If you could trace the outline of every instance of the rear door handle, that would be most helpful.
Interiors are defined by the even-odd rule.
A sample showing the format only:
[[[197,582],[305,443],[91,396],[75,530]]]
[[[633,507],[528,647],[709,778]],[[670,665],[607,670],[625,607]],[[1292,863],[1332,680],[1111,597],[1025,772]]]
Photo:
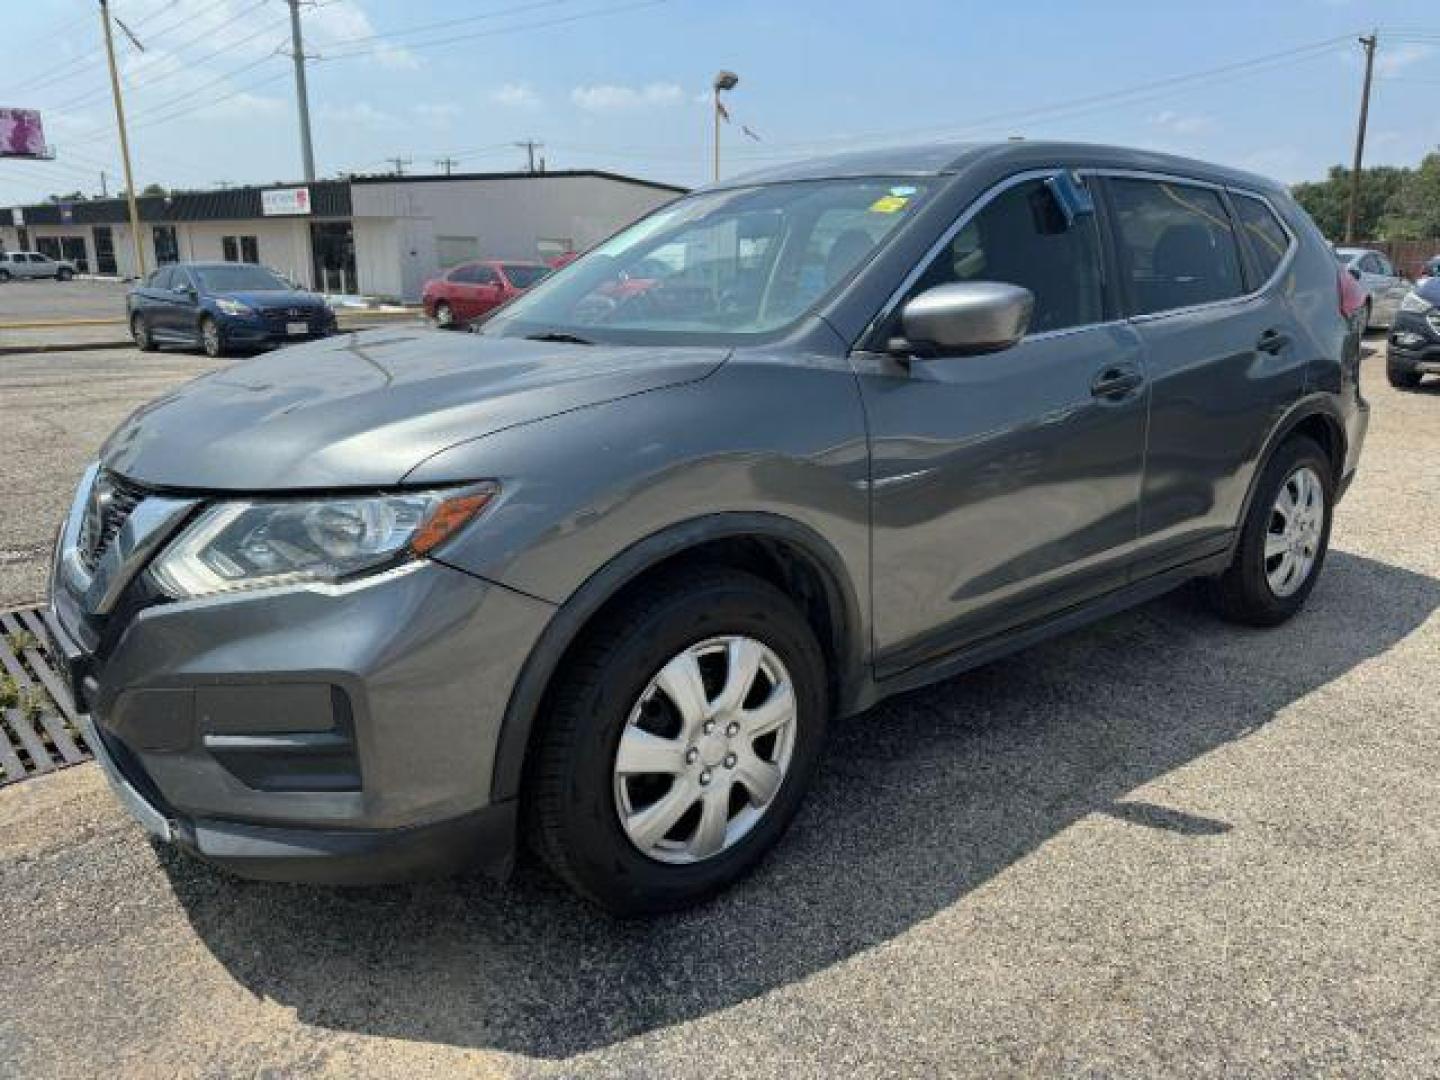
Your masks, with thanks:
[[[1137,368],[1117,365],[1105,368],[1096,376],[1091,385],[1092,397],[1118,398],[1132,392],[1143,384],[1145,378]]]
[[[1288,335],[1272,330],[1268,330],[1261,335],[1256,345],[1257,350],[1274,355],[1278,354],[1290,344],[1291,339]]]

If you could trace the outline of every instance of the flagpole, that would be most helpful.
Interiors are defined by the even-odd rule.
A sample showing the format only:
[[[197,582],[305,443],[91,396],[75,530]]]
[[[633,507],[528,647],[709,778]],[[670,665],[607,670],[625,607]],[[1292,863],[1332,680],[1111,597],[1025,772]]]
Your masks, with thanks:
[[[717,81],[713,91],[713,114],[714,136],[713,159],[713,180],[718,183],[720,176],[720,139],[721,135],[720,128],[721,120],[720,89]]]

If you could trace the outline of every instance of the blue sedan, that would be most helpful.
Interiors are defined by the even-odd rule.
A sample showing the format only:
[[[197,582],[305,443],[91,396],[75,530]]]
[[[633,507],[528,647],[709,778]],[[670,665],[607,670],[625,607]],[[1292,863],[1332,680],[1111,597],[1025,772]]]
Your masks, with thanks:
[[[273,272],[256,264],[223,263],[182,263],[159,268],[127,293],[127,309],[130,331],[138,347],[148,352],[163,344],[200,346],[209,357],[221,357],[234,350],[256,350],[327,336],[337,329],[334,313],[319,295],[297,289]]]

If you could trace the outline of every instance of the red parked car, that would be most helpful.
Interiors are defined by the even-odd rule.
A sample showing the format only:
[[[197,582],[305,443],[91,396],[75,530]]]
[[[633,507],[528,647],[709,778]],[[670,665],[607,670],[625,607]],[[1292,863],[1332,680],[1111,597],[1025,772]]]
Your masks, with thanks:
[[[443,328],[457,328],[488,315],[502,304],[521,294],[551,272],[550,266],[537,262],[486,260],[453,267],[440,276],[426,282],[422,291],[422,303],[425,314]]]

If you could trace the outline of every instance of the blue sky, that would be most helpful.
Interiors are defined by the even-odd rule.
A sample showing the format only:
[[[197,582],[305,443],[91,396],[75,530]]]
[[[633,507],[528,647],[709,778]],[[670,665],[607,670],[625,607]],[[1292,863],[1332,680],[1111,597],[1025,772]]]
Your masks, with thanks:
[[[725,173],[833,149],[936,137],[1070,138],[1167,149],[1246,167],[1289,181],[1320,176],[1329,164],[1350,159],[1361,69],[1356,33],[1378,27],[1381,39],[1367,163],[1414,163],[1440,136],[1440,30],[1432,0],[1215,0],[1188,2],[912,0],[904,4],[837,0],[323,0],[304,8],[308,47],[322,57],[308,68],[319,173],[383,170],[386,157],[407,157],[412,172],[436,172],[435,158],[451,156],[464,171],[510,170],[524,162],[516,140],[540,139],[549,168],[606,168],[688,185],[708,179],[710,134],[707,87],[717,68],[734,69],[742,79],[728,100],[736,123],[725,130]],[[301,175],[289,60],[274,51],[289,41],[284,0],[110,0],[147,49],[122,48],[138,182],[187,187],[293,180]],[[0,104],[41,108],[58,158],[52,163],[0,162],[0,206],[79,188],[94,193],[104,168],[114,189],[120,169],[94,0],[28,0],[7,5]],[[1220,75],[1202,73],[1267,58]]]

